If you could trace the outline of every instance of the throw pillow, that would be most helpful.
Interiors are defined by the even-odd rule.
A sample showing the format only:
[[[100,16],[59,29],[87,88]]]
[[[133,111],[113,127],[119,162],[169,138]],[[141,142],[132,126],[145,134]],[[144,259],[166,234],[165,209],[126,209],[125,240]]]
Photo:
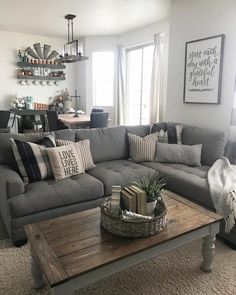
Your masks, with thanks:
[[[51,165],[51,166],[55,180],[59,180],[70,177],[71,176],[79,174],[84,173],[84,169],[81,157],[81,153],[79,149],[78,148],[77,149],[75,144],[68,144],[70,145],[65,145],[60,147],[56,147],[48,149],[47,150]]]
[[[24,183],[26,184],[39,181],[48,178],[52,176],[52,172],[49,159],[47,153],[47,147],[55,147],[55,141],[53,135],[49,134],[48,136],[42,138],[35,143],[22,141],[11,138],[13,152],[20,172],[22,176]]]
[[[128,133],[129,146],[130,152],[130,156],[135,162],[152,161],[154,160],[156,145],[156,143],[158,139],[159,134],[157,133],[153,133],[148,135],[143,138],[138,136],[134,134]]]
[[[172,144],[180,144],[182,143],[181,138],[183,127],[183,125],[178,124],[172,127],[167,128],[169,129],[163,129],[161,126],[163,125],[159,125],[160,123],[156,124],[154,124],[152,128],[152,133],[157,132],[159,133],[158,140],[158,142],[160,142]]]
[[[81,140],[75,143],[75,144],[78,149],[80,149],[82,160],[83,166],[85,171],[86,171],[95,167],[96,167],[93,160],[90,148],[90,140],[88,139],[84,139],[86,140]],[[57,139],[56,142],[58,147],[59,146],[67,145],[75,142],[70,141]]]
[[[54,136],[52,134],[48,134],[48,135],[43,137],[39,140],[36,143],[40,145],[42,145],[49,148],[52,147],[56,147],[56,144]]]
[[[170,144],[162,143],[158,142],[157,145],[155,159],[156,162],[165,163],[177,163],[186,165],[191,166],[201,166],[201,158],[202,144],[194,145],[188,145]]]

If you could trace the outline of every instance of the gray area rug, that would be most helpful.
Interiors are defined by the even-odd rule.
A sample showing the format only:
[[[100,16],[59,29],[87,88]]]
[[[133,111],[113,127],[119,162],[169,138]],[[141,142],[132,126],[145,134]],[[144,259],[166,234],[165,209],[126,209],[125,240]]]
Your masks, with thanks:
[[[214,262],[214,269],[212,273],[205,273],[201,271],[199,267],[201,263],[201,241],[198,241],[159,257],[147,261],[129,269],[116,274],[80,290],[76,292],[76,295],[173,295],[236,295],[236,252],[225,246],[222,242],[217,240],[216,245],[216,256]],[[49,295],[50,293],[47,287],[37,291],[31,287],[30,261],[30,254],[27,245],[17,248],[14,247],[8,239],[0,240],[0,295]],[[4,237],[3,231],[0,236]],[[0,230],[4,230],[1,225]]]

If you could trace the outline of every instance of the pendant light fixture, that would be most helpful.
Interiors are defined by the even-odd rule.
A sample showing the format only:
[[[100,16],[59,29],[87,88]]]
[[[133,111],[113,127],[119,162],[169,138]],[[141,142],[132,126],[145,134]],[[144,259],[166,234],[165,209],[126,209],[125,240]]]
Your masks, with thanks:
[[[83,43],[77,40],[74,40],[73,37],[73,19],[77,16],[75,15],[69,14],[65,16],[65,18],[68,23],[68,41],[64,46],[64,51],[62,55],[60,55],[60,59],[62,63],[72,63],[74,62],[88,60],[88,57],[84,56],[83,55]]]

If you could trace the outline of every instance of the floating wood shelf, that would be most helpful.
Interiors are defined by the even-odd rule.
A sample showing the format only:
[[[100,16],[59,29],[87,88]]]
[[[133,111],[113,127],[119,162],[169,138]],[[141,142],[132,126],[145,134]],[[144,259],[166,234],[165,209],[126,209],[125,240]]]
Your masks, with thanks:
[[[33,76],[22,75],[18,75],[17,78],[17,79],[22,80],[45,80],[60,81],[65,80],[65,77],[59,77],[55,76],[57,77],[45,76],[35,76],[31,75]]]
[[[58,65],[52,64],[38,64],[19,62],[17,62],[17,66],[21,68],[28,67],[38,67],[43,68],[58,69],[65,69],[66,67],[65,65],[61,64],[56,64]]]

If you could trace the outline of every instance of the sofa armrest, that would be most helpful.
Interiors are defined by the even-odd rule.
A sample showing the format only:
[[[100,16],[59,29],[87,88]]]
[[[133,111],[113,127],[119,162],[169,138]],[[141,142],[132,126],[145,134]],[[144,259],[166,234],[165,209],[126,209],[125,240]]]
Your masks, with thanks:
[[[0,186],[1,188],[0,197],[5,197],[6,199],[25,192],[25,188],[24,183],[19,174],[9,166],[5,165],[0,165]]]

